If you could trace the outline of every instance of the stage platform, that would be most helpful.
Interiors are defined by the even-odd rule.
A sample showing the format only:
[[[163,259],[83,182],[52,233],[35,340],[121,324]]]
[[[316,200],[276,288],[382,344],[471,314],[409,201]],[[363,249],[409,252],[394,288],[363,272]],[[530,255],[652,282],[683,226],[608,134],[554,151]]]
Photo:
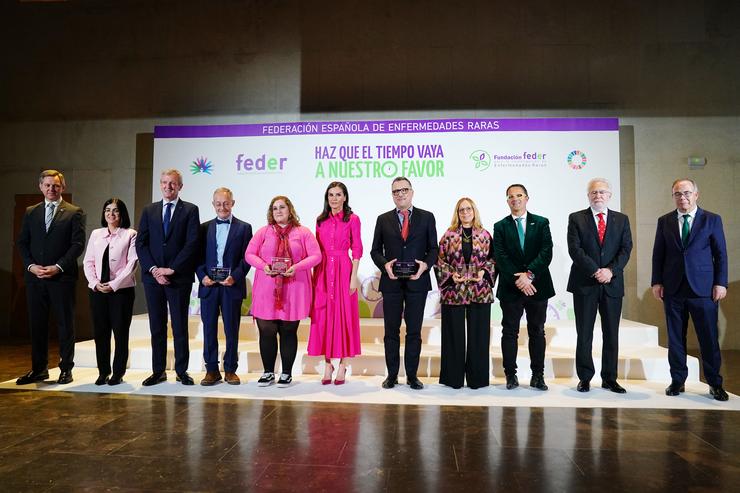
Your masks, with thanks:
[[[622,319],[620,327],[619,379],[656,382],[670,382],[667,349],[658,345],[658,327]],[[575,360],[576,331],[574,321],[556,320],[548,322],[545,329],[547,342],[545,369],[545,378],[576,379]],[[362,355],[352,359],[349,376],[382,376],[386,373],[383,343],[383,319],[361,319]],[[425,319],[422,333],[423,343],[418,376],[426,378],[438,378],[440,365],[440,319]],[[148,319],[146,314],[135,316],[131,324],[129,370],[151,370],[151,349]],[[240,332],[238,374],[261,373],[262,365],[259,353],[257,328],[251,317],[242,317]],[[294,376],[323,374],[323,358],[307,356],[306,349],[310,321],[302,321],[298,331],[299,339],[298,356],[292,372]],[[188,371],[197,374],[205,372],[202,355],[203,345],[203,330],[199,315],[189,318],[190,344],[190,357]],[[494,323],[491,328],[491,379],[504,378],[500,343],[502,327]],[[93,340],[75,344],[75,363],[78,368],[96,368],[95,346]],[[520,381],[527,382],[530,376],[526,326],[520,329],[518,361]],[[596,373],[594,384],[599,381],[601,332],[597,322],[593,344]],[[699,362],[695,357],[688,357],[689,374],[686,384],[699,383]],[[172,370],[174,366],[174,355],[171,336],[168,347],[167,369]],[[219,327],[220,351],[224,350],[223,330]],[[401,375],[403,378],[403,363],[401,363]]]

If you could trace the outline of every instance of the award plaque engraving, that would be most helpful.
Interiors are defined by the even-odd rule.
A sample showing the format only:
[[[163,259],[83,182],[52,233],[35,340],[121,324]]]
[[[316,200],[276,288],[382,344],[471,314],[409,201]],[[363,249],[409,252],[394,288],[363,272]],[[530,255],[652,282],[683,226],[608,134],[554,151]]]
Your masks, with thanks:
[[[283,274],[289,269],[292,264],[292,259],[287,257],[272,257],[271,264],[271,269],[274,273],[279,274]]]
[[[396,261],[393,266],[393,272],[396,277],[401,278],[408,278],[412,276],[417,272],[418,268],[418,264],[414,261],[410,262],[406,261]]]
[[[211,267],[209,274],[210,279],[216,282],[223,282],[229,277],[231,269],[223,267]]]

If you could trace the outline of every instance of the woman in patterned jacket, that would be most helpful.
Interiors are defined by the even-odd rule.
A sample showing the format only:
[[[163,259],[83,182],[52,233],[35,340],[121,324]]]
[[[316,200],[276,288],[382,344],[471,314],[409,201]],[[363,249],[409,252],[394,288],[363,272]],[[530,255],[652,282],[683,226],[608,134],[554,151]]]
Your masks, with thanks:
[[[467,380],[467,386],[473,389],[489,386],[490,364],[490,315],[495,277],[492,235],[482,227],[477,207],[472,199],[464,197],[457,202],[450,227],[446,230],[439,243],[439,256],[435,270],[441,295],[441,360],[440,383],[455,388],[461,388]]]

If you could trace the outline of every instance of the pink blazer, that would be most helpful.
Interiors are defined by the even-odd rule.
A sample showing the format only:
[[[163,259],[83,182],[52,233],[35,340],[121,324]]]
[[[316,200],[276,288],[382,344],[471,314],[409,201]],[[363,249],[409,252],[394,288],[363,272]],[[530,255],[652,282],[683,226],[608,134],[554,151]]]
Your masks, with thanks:
[[[135,286],[135,274],[138,264],[138,259],[135,247],[136,231],[130,228],[119,228],[115,234],[110,234],[107,227],[93,230],[89,239],[83,262],[84,272],[90,289],[94,289],[99,282],[102,271],[102,262],[105,249],[110,244],[109,252],[110,280],[109,284],[114,291],[124,288]]]

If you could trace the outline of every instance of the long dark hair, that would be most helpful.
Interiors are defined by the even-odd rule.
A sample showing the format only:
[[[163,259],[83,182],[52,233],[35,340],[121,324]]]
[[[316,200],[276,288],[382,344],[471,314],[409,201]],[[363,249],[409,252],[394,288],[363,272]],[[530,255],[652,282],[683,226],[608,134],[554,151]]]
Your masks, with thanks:
[[[105,202],[103,206],[103,210],[101,216],[101,227],[107,227],[107,222],[105,219],[105,210],[107,206],[115,203],[119,211],[120,222],[119,226],[123,228],[130,228],[131,224],[129,214],[126,206],[124,202],[120,199],[115,197],[109,199]]]
[[[319,225],[330,217],[331,213],[331,208],[328,201],[328,194],[330,189],[338,187],[343,191],[346,200],[343,205],[343,222],[348,222],[352,213],[352,209],[349,205],[349,197],[347,187],[341,182],[331,182],[326,189],[324,197],[324,205],[322,213],[317,218],[317,225]]]

